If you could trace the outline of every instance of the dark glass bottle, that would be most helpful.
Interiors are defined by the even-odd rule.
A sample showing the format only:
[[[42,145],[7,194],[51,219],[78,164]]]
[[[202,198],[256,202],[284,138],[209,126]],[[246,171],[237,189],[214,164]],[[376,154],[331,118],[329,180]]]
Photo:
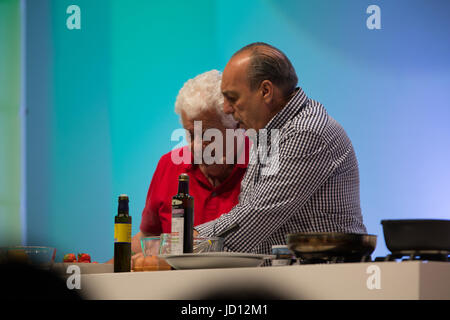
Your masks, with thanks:
[[[172,226],[171,231],[173,236],[178,236],[177,241],[172,241],[172,254],[193,253],[193,235],[194,213],[194,198],[189,195],[189,176],[184,173],[179,176],[178,192],[172,199]]]
[[[114,272],[131,272],[131,222],[132,220],[129,214],[129,199],[127,195],[120,195],[118,201],[118,213],[115,217],[114,244]]]

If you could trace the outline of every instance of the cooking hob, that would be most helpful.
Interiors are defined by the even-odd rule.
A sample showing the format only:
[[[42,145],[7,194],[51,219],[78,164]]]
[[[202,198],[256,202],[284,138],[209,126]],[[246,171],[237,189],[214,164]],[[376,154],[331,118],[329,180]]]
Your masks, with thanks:
[[[373,261],[371,256],[336,256],[326,257],[318,259],[305,259],[297,258],[298,264],[323,264],[346,263],[352,263],[379,262],[386,262],[395,261],[399,262],[406,261],[427,261],[450,262],[450,251],[439,251],[427,250],[423,251],[419,250],[417,251],[409,251],[393,252],[384,257],[376,257]]]
[[[418,250],[414,251],[405,251],[393,252],[385,257],[378,257],[374,260],[377,262],[384,261],[399,261],[397,260],[404,261],[436,261],[449,262],[450,260],[449,255],[450,257],[450,251],[426,250]]]
[[[345,263],[366,262],[371,262],[372,260],[370,255],[368,256],[333,256],[321,258],[311,259],[304,259],[298,258],[297,260],[299,264],[324,264]]]

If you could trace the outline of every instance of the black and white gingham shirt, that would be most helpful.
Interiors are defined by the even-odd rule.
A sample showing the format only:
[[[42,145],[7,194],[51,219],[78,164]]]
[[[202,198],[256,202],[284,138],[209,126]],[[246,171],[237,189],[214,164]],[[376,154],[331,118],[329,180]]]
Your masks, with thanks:
[[[230,212],[221,216],[217,219],[195,227],[201,236],[212,236],[237,222],[241,229],[225,238],[225,250],[230,251],[270,254],[272,245],[286,244],[286,234],[301,232],[328,232],[367,233],[362,218],[360,205],[358,164],[352,144],[341,125],[329,116],[322,104],[307,97],[300,87],[296,93],[284,108],[272,118],[266,126],[267,134],[267,150],[261,150],[263,143],[253,144],[248,169],[242,181],[239,202]],[[268,161],[264,164],[255,160],[257,146],[259,154],[277,155],[278,161]],[[278,153],[270,153],[274,146],[270,139],[272,129],[278,129]]]

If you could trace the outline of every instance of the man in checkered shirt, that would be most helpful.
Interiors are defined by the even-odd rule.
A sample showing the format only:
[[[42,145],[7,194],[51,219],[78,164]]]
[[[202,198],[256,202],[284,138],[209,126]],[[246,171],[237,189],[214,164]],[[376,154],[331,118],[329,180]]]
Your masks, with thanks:
[[[358,164],[352,144],[342,127],[327,112],[322,104],[307,97],[301,88],[297,87],[297,76],[289,59],[279,50],[265,43],[252,43],[234,54],[224,69],[221,88],[224,96],[224,111],[234,116],[242,128],[258,133],[252,148],[249,166],[242,182],[239,202],[230,212],[213,221],[194,227],[200,236],[213,236],[236,223],[240,226],[238,230],[225,238],[225,250],[230,251],[270,254],[272,245],[286,244],[286,234],[301,232],[325,232],[366,233],[360,209]]]

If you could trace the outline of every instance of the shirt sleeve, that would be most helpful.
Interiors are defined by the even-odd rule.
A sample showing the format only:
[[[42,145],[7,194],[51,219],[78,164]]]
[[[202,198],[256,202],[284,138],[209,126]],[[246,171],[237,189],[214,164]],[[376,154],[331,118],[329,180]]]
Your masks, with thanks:
[[[319,134],[309,131],[292,133],[279,141],[278,153],[271,155],[271,168],[259,168],[256,164],[256,170],[267,170],[265,175],[257,171],[252,174],[251,179],[256,175],[257,179],[251,190],[241,190],[250,194],[243,199],[228,213],[211,222],[197,226],[196,229],[201,236],[212,236],[225,229],[234,223],[240,224],[240,229],[226,238],[224,245],[230,251],[251,252],[290,218],[292,214],[300,209],[306,202],[330,176],[335,169],[332,159],[331,153],[326,144]]]
[[[147,234],[162,234],[162,228],[160,219],[159,214],[159,209],[163,204],[156,191],[156,186],[161,180],[161,178],[164,174],[164,169],[163,158],[161,158],[154,173],[147,193],[146,202],[144,209],[143,209],[140,227],[140,231]]]

